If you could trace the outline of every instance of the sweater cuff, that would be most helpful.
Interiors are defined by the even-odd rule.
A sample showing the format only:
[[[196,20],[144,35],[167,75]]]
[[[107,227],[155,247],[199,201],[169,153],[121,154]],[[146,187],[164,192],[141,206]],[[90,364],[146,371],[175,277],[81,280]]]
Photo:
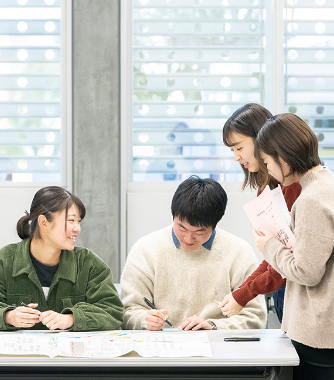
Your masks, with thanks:
[[[62,310],[61,314],[73,314],[74,320],[73,326],[68,329],[68,330],[73,331],[78,331],[78,332],[82,331],[86,331],[88,330],[86,324],[86,319],[84,314],[83,311],[77,308],[67,308],[63,310]]]
[[[257,296],[250,293],[248,287],[242,287],[232,292],[232,295],[234,299],[240,306],[245,307],[247,304],[249,302],[254,298]]]
[[[268,240],[264,246],[263,255],[264,255],[264,259],[272,266],[276,269],[272,264],[273,264],[273,253],[283,246],[284,246],[276,237],[272,237],[272,238]]]
[[[5,320],[5,316],[6,312],[10,311],[15,309],[17,307],[13,307],[11,306],[5,309],[0,317],[0,330],[11,330],[9,331],[17,330],[18,328],[9,324],[7,324]]]

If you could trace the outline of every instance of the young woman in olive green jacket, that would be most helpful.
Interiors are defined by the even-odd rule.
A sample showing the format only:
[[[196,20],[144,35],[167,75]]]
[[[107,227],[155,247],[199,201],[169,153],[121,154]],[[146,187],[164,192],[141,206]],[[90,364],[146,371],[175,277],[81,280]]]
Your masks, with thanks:
[[[69,192],[57,186],[44,187],[36,193],[32,202],[30,213],[21,218],[17,225],[17,230],[22,242],[8,245],[0,250],[0,330],[15,330],[24,328],[35,329],[70,329],[74,331],[86,331],[119,329],[123,320],[123,307],[113,283],[112,276],[110,269],[98,256],[88,249],[74,246],[81,229],[80,222],[85,217],[85,208],[80,199]]]

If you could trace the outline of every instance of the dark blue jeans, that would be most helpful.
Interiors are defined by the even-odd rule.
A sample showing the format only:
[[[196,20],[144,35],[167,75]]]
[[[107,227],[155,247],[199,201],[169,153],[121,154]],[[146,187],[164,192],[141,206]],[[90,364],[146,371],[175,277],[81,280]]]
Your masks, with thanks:
[[[282,323],[283,311],[284,299],[285,289],[285,285],[283,285],[283,286],[274,292],[273,293],[274,304],[277,316],[280,322],[281,323]]]

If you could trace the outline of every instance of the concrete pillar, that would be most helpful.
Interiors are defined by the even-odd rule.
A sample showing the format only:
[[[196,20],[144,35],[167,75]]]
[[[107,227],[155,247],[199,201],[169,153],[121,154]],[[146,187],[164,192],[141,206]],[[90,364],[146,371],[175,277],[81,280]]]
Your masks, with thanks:
[[[120,122],[119,107],[120,98],[119,29],[119,0],[73,0],[73,37],[72,41],[73,59],[73,191],[85,204],[87,211],[86,217],[82,223],[82,230],[78,244],[94,251],[111,267],[115,282],[119,282],[119,199],[120,195],[119,182],[120,171],[119,152],[119,128]]]

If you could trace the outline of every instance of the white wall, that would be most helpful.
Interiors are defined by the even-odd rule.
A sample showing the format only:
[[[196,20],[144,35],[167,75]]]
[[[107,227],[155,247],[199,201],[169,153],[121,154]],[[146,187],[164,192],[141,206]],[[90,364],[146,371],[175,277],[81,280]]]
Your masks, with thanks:
[[[166,226],[172,223],[172,218],[170,208],[172,197],[179,183],[174,182],[166,183],[129,183],[127,194],[127,253],[136,241],[143,236]],[[241,183],[221,183],[227,193],[228,197],[228,202],[226,212],[218,226],[223,229],[246,240],[252,247],[259,260],[263,259],[262,253],[258,251],[254,243],[253,236],[253,228],[243,209],[243,205],[250,201],[256,197],[256,193],[249,191],[241,192]]]
[[[40,187],[6,187],[0,187],[0,248],[8,244],[21,241],[16,232],[16,225],[19,218],[25,215],[25,210],[30,211],[30,207],[33,197]]]

